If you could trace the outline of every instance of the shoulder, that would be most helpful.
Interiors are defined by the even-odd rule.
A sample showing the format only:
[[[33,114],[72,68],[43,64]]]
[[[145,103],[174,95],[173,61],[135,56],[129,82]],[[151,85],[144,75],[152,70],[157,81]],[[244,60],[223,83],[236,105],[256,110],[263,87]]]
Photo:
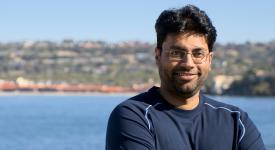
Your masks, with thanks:
[[[157,99],[155,98],[154,97],[154,91],[152,91],[152,89],[149,90],[143,93],[141,93],[126,100],[122,102],[114,108],[114,109],[111,114],[112,115],[116,114],[121,116],[121,115],[125,116],[125,115],[129,116],[130,114],[134,114],[138,116],[144,116],[145,113],[147,108],[156,103],[157,103]]]
[[[148,126],[148,122],[145,116],[145,110],[149,104],[147,103],[148,99],[148,94],[149,93],[145,92],[130,98],[124,101],[115,107],[110,116],[108,121],[106,139],[106,146],[109,149],[118,149],[122,146],[127,147],[134,149],[145,149],[145,147],[152,149],[154,143],[150,141],[152,140],[151,133]]]
[[[204,95],[202,95],[203,103],[206,108],[214,110],[222,110],[230,112],[230,113],[235,112],[244,113],[244,111],[243,110],[236,106],[232,105],[222,102],[215,100]]]
[[[236,106],[232,105],[222,102],[215,100],[205,96],[203,96],[203,103],[205,110],[204,112],[207,112],[209,116],[210,115],[223,116],[225,120],[226,118],[229,119],[231,119],[230,118],[236,121],[240,121],[241,123],[245,122],[247,124],[251,124],[251,121],[247,113],[248,112],[246,112],[240,108]]]

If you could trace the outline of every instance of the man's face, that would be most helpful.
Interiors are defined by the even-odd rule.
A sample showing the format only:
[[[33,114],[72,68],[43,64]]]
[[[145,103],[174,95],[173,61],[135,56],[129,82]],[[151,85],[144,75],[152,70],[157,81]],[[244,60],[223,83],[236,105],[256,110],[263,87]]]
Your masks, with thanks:
[[[213,53],[209,51],[207,43],[205,37],[197,34],[192,34],[181,33],[177,34],[168,34],[165,40],[162,45],[162,50],[156,48],[155,53],[156,51],[156,62],[158,66],[161,83],[161,88],[166,91],[173,95],[187,98],[192,96],[196,94],[204,83],[207,78],[208,73],[211,69],[211,64]],[[188,53],[183,57],[179,57],[182,59],[178,60],[173,59],[173,55],[178,53],[169,53],[170,51],[175,49],[178,51],[184,51]],[[201,62],[196,61],[191,57],[195,57],[197,55],[193,55],[197,52],[203,52],[205,55]]]

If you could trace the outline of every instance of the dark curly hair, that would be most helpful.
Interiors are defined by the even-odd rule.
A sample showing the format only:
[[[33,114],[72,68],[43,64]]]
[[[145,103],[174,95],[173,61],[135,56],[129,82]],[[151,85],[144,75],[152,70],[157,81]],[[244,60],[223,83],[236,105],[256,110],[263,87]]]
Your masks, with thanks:
[[[205,36],[208,44],[209,51],[212,51],[216,38],[217,34],[216,35],[216,30],[212,23],[210,19],[205,12],[201,10],[197,7],[192,5],[188,5],[179,9],[174,9],[164,10],[160,15],[156,22],[155,27],[156,32],[157,36],[157,48],[162,49],[162,45],[168,33],[188,33],[201,34]]]

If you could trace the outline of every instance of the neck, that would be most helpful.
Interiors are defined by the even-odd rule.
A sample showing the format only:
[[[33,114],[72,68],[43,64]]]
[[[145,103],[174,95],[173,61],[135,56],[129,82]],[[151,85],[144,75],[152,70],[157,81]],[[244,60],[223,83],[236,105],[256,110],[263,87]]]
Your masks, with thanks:
[[[179,95],[181,94],[173,94],[166,90],[161,87],[160,89],[160,93],[164,98],[167,102],[171,104],[177,108],[184,110],[192,110],[196,108],[199,104],[199,90],[197,93],[190,97],[184,97]]]

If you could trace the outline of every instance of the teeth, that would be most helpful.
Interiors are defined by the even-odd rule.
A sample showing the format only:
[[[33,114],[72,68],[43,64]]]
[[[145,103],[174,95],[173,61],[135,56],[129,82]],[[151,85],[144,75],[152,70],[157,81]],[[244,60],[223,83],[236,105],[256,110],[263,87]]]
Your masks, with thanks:
[[[175,72],[174,75],[181,76],[192,76],[196,74],[193,73],[187,73],[179,72]]]
[[[189,74],[185,73],[176,73],[176,74],[181,76],[186,75],[184,76],[193,75],[191,74],[187,73]]]

